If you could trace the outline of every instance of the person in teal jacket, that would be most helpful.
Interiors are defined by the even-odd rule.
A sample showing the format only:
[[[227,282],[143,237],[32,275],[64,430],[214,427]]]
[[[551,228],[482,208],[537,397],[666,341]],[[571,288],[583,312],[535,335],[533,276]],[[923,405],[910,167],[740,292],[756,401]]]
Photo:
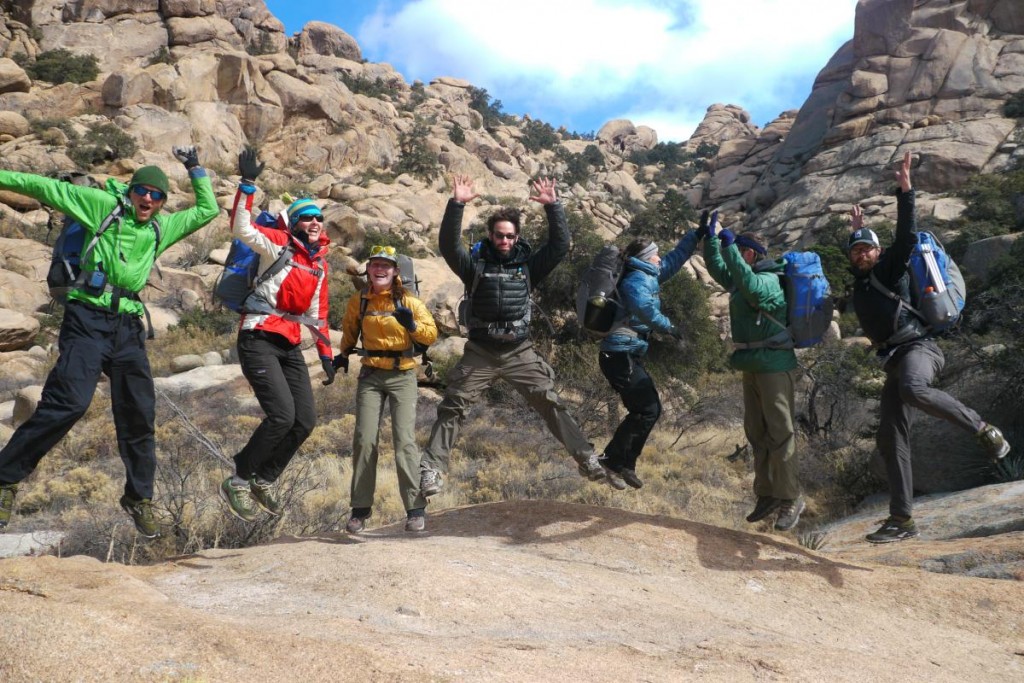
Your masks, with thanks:
[[[0,453],[0,529],[10,521],[18,483],[32,473],[43,456],[64,437],[90,406],[101,372],[109,376],[111,401],[120,455],[126,469],[126,483],[120,503],[140,534],[151,539],[160,533],[152,511],[153,484],[156,466],[154,432],[155,390],[145,346],[144,308],[139,295],[158,256],[170,246],[212,221],[220,212],[212,186],[193,146],[173,149],[174,156],[187,167],[197,204],[185,210],[158,216],[170,191],[167,176],[156,166],[139,167],[127,186],[111,178],[104,189],[83,187],[37,175],[0,170],[0,188],[30,196],[79,222],[85,230],[85,244],[89,245],[102,223],[114,217],[81,263],[82,273],[70,287],[59,337],[59,356],[47,379],[36,412],[17,429]]]
[[[765,259],[768,251],[759,240],[748,234],[735,235],[726,228],[716,234],[717,211],[708,216],[705,211],[701,219],[705,263],[711,277],[730,293],[729,307],[732,336],[735,348],[730,360],[732,367],[742,373],[745,433],[754,455],[754,490],[757,500],[753,511],[745,519],[753,524],[778,511],[774,527],[779,530],[788,530],[796,525],[805,506],[799,487],[793,412],[797,361],[793,348],[780,348],[766,342],[781,331],[768,315],[781,322],[788,322],[785,295],[780,278],[785,266],[784,261]]]

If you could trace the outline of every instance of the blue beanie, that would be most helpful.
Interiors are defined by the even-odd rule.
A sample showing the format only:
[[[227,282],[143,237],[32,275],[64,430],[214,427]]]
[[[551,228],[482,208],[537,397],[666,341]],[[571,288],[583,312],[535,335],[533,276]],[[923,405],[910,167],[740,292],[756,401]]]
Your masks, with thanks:
[[[740,247],[750,248],[761,256],[765,256],[767,253],[767,248],[755,237],[745,234],[741,234],[736,237],[735,242]]]
[[[294,201],[290,204],[286,211],[288,218],[290,227],[295,227],[298,217],[304,215],[321,215],[322,213],[320,209],[312,199],[305,198]]]

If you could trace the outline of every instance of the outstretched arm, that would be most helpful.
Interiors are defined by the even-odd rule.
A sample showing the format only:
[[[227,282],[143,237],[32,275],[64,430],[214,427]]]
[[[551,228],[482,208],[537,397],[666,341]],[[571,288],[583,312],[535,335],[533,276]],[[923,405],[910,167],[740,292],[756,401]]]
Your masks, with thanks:
[[[910,173],[911,167],[911,152],[906,150],[902,162],[896,172],[896,176],[900,189],[904,193],[909,192],[912,188],[911,177]]]
[[[860,230],[863,226],[863,209],[858,204],[854,204],[850,210],[851,226],[851,231],[855,231]]]

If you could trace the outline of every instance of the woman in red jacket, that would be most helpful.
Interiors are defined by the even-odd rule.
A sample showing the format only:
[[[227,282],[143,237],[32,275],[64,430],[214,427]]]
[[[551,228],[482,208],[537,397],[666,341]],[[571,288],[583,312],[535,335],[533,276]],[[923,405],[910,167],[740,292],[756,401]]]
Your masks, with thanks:
[[[237,348],[242,369],[266,415],[245,446],[235,457],[235,474],[224,480],[219,490],[231,513],[245,521],[254,521],[260,508],[273,516],[281,515],[281,505],[271,488],[315,426],[316,415],[309,373],[300,346],[302,324],[313,332],[326,378],[324,385],[331,383],[335,377],[327,323],[328,307],[327,253],[329,241],[323,229],[323,216],[318,206],[308,198],[293,202],[279,218],[279,226],[274,228],[252,225],[251,214],[256,179],[263,168],[251,147],[239,154],[239,170],[242,178],[232,211],[232,234],[260,255],[260,276],[276,261],[283,248],[291,251],[285,266],[268,277],[258,277],[252,294],[247,297],[240,323]]]

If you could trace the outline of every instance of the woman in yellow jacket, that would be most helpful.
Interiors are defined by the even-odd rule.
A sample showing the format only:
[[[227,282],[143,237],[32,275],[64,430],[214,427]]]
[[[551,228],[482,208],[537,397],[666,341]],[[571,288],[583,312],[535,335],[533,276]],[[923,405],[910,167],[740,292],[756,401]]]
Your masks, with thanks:
[[[350,533],[360,533],[371,514],[376,484],[379,430],[385,400],[389,401],[400,494],[407,512],[406,531],[415,532],[424,530],[426,499],[419,493],[419,471],[420,453],[415,441],[415,423],[418,392],[413,342],[427,346],[436,340],[437,330],[435,322],[423,303],[405,290],[399,276],[397,253],[393,247],[373,246],[366,269],[369,286],[350,297],[344,317],[341,352],[334,362],[348,372],[348,358],[362,338],[362,368],[358,378],[351,492],[351,514],[345,528]]]

